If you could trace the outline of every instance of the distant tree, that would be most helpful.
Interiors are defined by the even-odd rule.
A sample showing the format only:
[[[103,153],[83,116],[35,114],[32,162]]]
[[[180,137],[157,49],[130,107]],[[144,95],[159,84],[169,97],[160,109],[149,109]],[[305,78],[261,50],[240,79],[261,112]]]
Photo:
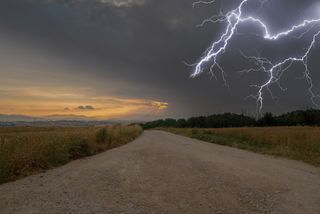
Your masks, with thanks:
[[[261,126],[272,126],[276,125],[275,120],[272,114],[273,113],[268,112],[266,113],[265,113],[263,117],[258,120],[258,125]]]
[[[167,118],[169,119],[165,119],[163,125],[161,126],[166,127],[176,127],[177,125],[177,123],[175,119]]]
[[[178,120],[177,121],[177,128],[186,128],[187,126],[187,121],[184,119],[180,119]]]
[[[177,120],[173,119],[158,120],[145,123],[140,125],[145,129],[150,129],[160,127],[167,127],[190,128],[212,128],[235,127],[242,127],[265,126],[294,126],[301,125],[320,126],[320,110],[310,109],[302,111],[295,111],[279,115],[280,116],[273,116],[272,113],[268,113],[264,114],[262,118],[258,119],[253,118],[248,116],[230,113],[218,114],[208,116],[192,117],[188,119],[181,119]]]

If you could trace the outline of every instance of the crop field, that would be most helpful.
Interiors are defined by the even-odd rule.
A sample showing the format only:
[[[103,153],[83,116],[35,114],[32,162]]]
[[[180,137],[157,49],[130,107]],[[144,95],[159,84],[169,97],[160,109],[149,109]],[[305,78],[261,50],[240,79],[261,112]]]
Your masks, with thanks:
[[[268,127],[266,128],[234,128],[212,129],[181,128],[167,128],[163,130],[208,142],[239,148],[252,151],[259,153],[288,158],[296,160],[300,160],[316,166],[320,166],[320,127]]]
[[[62,165],[72,160],[96,154],[100,152],[120,146],[130,142],[140,135],[142,131],[141,127],[136,125],[128,126],[122,126],[97,127],[66,128],[52,127],[48,128],[42,127],[16,127],[0,128],[0,183],[14,180],[29,175],[44,171],[48,169]]]

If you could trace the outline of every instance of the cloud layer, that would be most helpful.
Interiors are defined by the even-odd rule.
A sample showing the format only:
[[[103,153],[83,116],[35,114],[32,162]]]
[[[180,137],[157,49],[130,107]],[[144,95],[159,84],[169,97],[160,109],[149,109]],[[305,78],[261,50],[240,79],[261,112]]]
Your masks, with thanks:
[[[220,36],[224,26],[209,24],[200,29],[196,27],[203,19],[219,13],[221,7],[225,12],[237,5],[239,1],[229,0],[217,1],[216,5],[202,5],[192,8],[192,0],[49,0],[0,0],[0,113],[19,112],[27,114],[47,114],[66,113],[63,108],[68,107],[72,113],[111,117],[115,115],[119,117],[138,115],[142,118],[147,114],[157,117],[188,117],[194,115],[204,115],[228,111],[239,112],[255,112],[255,100],[244,99],[256,89],[247,86],[261,82],[266,78],[262,72],[249,75],[237,72],[249,66],[239,52],[239,48],[248,55],[255,55],[257,50],[263,55],[276,60],[288,51],[299,51],[304,40],[275,43],[271,45],[263,41],[254,34],[261,32],[256,27],[244,26],[239,29],[239,35],[231,41],[232,45],[221,59],[221,64],[227,72],[229,87],[225,87],[219,75],[217,81],[208,74],[195,79],[189,79],[192,69],[183,62],[195,63],[211,42]],[[281,1],[268,1],[263,9],[248,8],[248,12],[262,18],[276,32],[300,21],[302,17],[313,17],[315,13],[308,13],[313,6],[318,4],[318,0],[283,0]],[[283,87],[288,88],[287,92],[281,92],[278,88],[274,88],[274,94],[277,98],[273,100],[266,93],[265,111],[281,112],[312,106],[308,96],[308,85],[301,78],[301,67],[295,66],[284,77]],[[316,72],[319,65],[319,49],[315,48],[309,60],[315,87],[319,92],[320,86],[320,73]],[[92,105],[94,109],[77,109],[78,107]],[[248,36],[244,36],[243,32],[254,32]]]

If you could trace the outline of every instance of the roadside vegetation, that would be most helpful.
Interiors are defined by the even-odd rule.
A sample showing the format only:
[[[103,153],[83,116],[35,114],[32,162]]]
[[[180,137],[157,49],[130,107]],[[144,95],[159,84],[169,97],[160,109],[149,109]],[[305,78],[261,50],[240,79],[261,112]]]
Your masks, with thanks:
[[[320,127],[266,127],[264,128],[226,128],[208,129],[186,128],[165,128],[164,130],[177,134],[209,142],[233,147],[252,151],[254,152],[303,161],[316,166],[320,166]]]
[[[132,141],[142,133],[142,128],[137,125],[124,126],[118,125],[119,126],[70,128],[52,127],[48,128],[42,127],[14,127],[0,128],[0,183],[14,180],[26,176],[40,172],[68,163],[69,161],[92,155],[123,145]]]

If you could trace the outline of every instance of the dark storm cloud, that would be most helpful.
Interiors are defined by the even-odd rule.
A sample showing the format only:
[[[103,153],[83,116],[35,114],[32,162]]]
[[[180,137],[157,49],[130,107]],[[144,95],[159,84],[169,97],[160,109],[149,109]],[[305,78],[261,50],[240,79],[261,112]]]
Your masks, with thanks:
[[[223,24],[207,25],[203,28],[196,27],[203,19],[218,13],[220,9],[225,11],[237,5],[240,1],[224,1],[215,5],[192,7],[193,0],[147,0],[143,1],[99,0],[94,1],[84,0],[52,0],[48,1],[26,0],[2,0],[0,4],[0,30],[16,37],[16,39],[31,42],[35,47],[44,49],[52,54],[60,55],[81,66],[89,65],[99,80],[104,80],[106,84],[114,80],[119,80],[132,84],[135,88],[126,89],[120,87],[115,89],[115,93],[122,96],[155,99],[169,102],[169,115],[178,116],[193,114],[207,114],[216,112],[231,111],[239,112],[245,108],[252,112],[255,107],[254,101],[242,99],[255,91],[246,85],[261,81],[266,76],[260,75],[250,77],[237,73],[249,64],[239,55],[239,49],[249,54],[254,54],[256,49],[271,57],[278,57],[273,53],[294,49],[297,43],[291,42],[285,45],[278,43],[271,45],[254,36],[248,37],[240,35],[232,41],[233,47],[220,59],[228,74],[229,87],[224,87],[222,81],[215,81],[210,75],[204,74],[195,80],[188,77],[193,69],[185,65],[183,61],[191,63],[195,62],[212,41],[218,37],[223,29]],[[263,9],[253,6],[247,12],[259,16],[272,26],[272,30],[276,32],[298,22],[301,17],[308,17],[308,13],[317,1],[285,0],[276,1],[270,0]],[[301,68],[297,64],[285,79],[284,84],[290,90],[281,93],[275,88],[275,94],[280,98],[275,101],[267,99],[265,109],[279,112],[312,105],[307,97],[307,86],[303,80],[298,79]],[[259,28],[244,26],[239,30],[245,33],[249,31],[259,32]],[[98,91],[104,92],[104,85],[96,85]],[[318,62],[311,62],[312,66],[317,71]],[[315,51],[314,55],[320,54]]]

